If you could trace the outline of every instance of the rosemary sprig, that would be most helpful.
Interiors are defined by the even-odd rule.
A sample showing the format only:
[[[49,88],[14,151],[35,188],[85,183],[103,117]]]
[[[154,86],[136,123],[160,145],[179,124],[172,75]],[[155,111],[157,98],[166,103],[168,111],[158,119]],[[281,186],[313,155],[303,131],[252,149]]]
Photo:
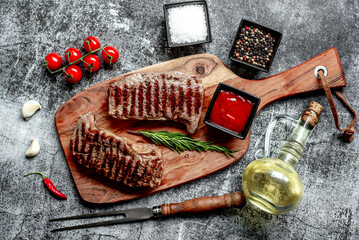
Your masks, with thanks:
[[[157,145],[163,145],[169,148],[174,151],[176,151],[180,154],[181,152],[186,150],[202,152],[205,151],[214,151],[218,152],[223,153],[229,157],[234,157],[231,153],[237,152],[222,146],[214,145],[213,142],[202,142],[187,136],[181,133],[170,132],[166,131],[161,131],[155,132],[150,130],[144,131],[131,131],[127,131],[130,133],[142,135],[148,138],[152,141]]]

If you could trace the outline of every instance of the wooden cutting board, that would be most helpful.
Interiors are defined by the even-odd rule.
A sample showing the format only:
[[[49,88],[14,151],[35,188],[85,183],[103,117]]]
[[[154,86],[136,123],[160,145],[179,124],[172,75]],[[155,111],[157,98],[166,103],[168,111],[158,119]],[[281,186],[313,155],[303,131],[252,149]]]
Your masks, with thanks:
[[[180,71],[192,74],[196,74],[202,78],[205,90],[204,105],[199,126],[196,133],[191,136],[204,141],[213,141],[217,144],[225,146],[233,150],[239,150],[234,154],[235,158],[229,158],[222,154],[214,152],[186,152],[179,154],[163,147],[164,171],[161,184],[158,188],[134,189],[125,189],[116,183],[105,179],[80,166],[73,160],[69,145],[72,134],[79,116],[91,111],[96,115],[96,120],[102,127],[110,130],[120,136],[124,136],[137,141],[146,141],[143,137],[128,134],[126,130],[166,130],[174,132],[181,132],[187,134],[184,125],[170,121],[128,121],[112,119],[108,115],[108,87],[111,83],[120,80],[130,73],[119,76],[97,84],[81,92],[70,99],[57,110],[55,117],[56,127],[69,168],[79,193],[85,201],[93,203],[111,203],[138,198],[192,181],[220,170],[238,161],[248,150],[250,139],[250,134],[243,140],[232,137],[205,125],[203,119],[212,96],[219,82],[222,82],[262,98],[258,111],[268,104],[278,99],[297,94],[322,89],[320,82],[314,75],[314,69],[319,65],[325,65],[328,70],[329,87],[341,87],[346,86],[346,82],[339,57],[335,48],[331,48],[323,53],[289,70],[262,80],[249,80],[239,77],[226,67],[221,60],[211,54],[200,54],[179,58],[134,71],[143,73],[150,72]]]

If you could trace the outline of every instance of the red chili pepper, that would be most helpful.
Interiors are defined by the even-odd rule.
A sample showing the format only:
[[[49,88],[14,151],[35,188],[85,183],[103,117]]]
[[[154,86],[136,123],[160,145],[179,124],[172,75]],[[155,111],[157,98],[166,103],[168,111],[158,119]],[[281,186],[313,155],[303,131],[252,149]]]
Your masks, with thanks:
[[[24,177],[25,177],[31,174],[39,174],[43,177],[43,181],[47,187],[50,191],[51,192],[55,195],[61,199],[67,199],[67,197],[57,189],[49,178],[45,176],[42,172],[34,172],[24,175]]]

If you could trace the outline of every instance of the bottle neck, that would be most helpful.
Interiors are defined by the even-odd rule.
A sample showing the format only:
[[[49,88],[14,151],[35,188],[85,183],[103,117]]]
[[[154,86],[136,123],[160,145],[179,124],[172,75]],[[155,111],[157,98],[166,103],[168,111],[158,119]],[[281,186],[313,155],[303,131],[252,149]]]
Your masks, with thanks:
[[[288,163],[293,166],[294,169],[301,158],[301,154],[303,153],[305,145],[312,132],[315,127],[312,126],[309,121],[305,121],[301,119],[300,119],[293,132],[285,144],[282,146],[277,158],[282,160]]]

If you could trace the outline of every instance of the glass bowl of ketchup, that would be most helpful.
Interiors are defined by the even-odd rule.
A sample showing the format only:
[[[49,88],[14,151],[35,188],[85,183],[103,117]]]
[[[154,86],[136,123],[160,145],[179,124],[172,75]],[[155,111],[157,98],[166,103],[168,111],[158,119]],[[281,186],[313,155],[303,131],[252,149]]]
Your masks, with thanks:
[[[253,121],[260,103],[260,98],[223,83],[219,83],[208,108],[204,120],[205,124],[220,130],[224,132],[240,139],[245,139],[248,133]]]

